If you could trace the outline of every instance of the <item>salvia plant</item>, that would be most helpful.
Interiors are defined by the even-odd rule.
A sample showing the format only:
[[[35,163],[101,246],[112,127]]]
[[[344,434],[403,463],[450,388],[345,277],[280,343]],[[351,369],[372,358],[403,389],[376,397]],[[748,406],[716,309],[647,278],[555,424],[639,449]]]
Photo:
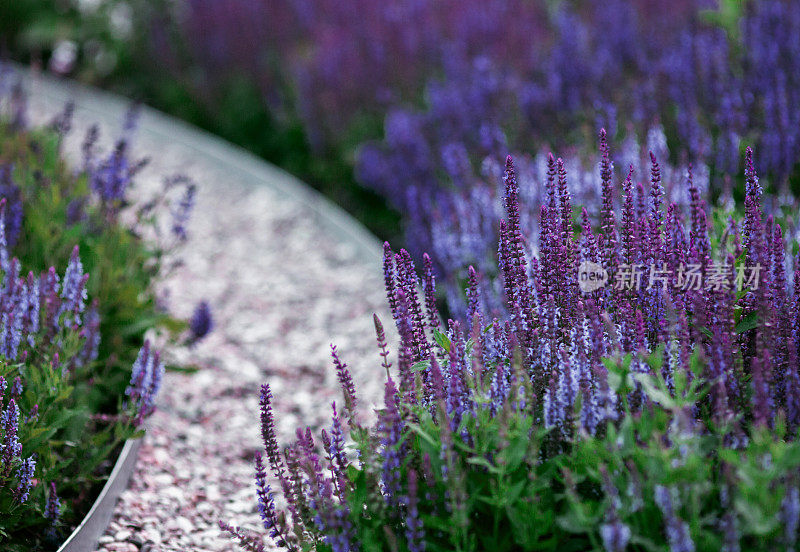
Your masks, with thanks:
[[[115,398],[123,392],[128,382],[129,370],[143,344],[145,331],[158,325],[177,337],[187,324],[169,317],[162,304],[164,298],[157,296],[153,282],[176,267],[180,259],[170,253],[186,239],[188,221],[196,196],[196,185],[184,175],[172,175],[164,179],[162,190],[133,204],[131,198],[136,176],[148,161],[131,156],[130,146],[135,134],[138,108],[134,105],[124,119],[122,131],[108,152],[99,146],[100,133],[96,127],[91,127],[81,143],[81,159],[75,166],[67,166],[59,152],[72,127],[73,107],[67,104],[62,114],[54,118],[45,130],[8,126],[0,127],[0,165],[5,176],[5,191],[14,225],[9,227],[9,239],[17,256],[39,270],[66,263],[75,244],[81,248],[83,264],[88,275],[87,292],[97,303],[99,332],[106,337],[98,343],[100,363],[95,367],[97,376],[92,401],[106,402],[104,409],[113,411],[117,407]],[[17,119],[26,120],[23,102]],[[15,77],[8,73],[5,78],[13,83]]]
[[[480,296],[481,273],[469,268],[466,317],[444,322],[436,308],[433,264],[426,255],[420,275],[406,249],[396,253],[385,244],[384,269],[388,302],[401,340],[393,364],[381,320],[375,318],[381,372],[386,377],[384,402],[373,425],[363,424],[351,375],[334,348],[333,359],[344,400],[332,405],[331,425],[315,437],[310,428],[298,429],[295,442],[282,449],[278,442],[270,386],[262,386],[260,419],[264,450],[256,456],[256,488],[263,525],[272,541],[286,550],[378,551],[465,550],[794,550],[799,539],[800,408],[798,264],[787,259],[787,238],[781,225],[761,208],[765,198],[756,172],[753,151],[746,149],[744,214],[715,226],[690,172],[686,176],[690,200],[684,207],[666,199],[658,160],[653,158],[646,188],[627,175],[619,198],[604,131],[601,135],[601,205],[593,218],[584,210],[576,222],[565,169],[555,158],[540,212],[537,253],[533,256],[520,221],[519,187],[511,157],[506,160],[498,261],[507,315],[490,316]],[[262,536],[221,522],[247,551],[266,550]]]
[[[702,1],[689,8],[683,3],[648,3],[647,11],[638,11],[636,2],[562,3],[554,16],[556,32],[548,53],[522,73],[486,56],[461,61],[454,57],[443,78],[429,82],[424,109],[398,105],[385,116],[383,141],[367,143],[360,149],[356,168],[359,181],[384,195],[407,217],[406,245],[419,262],[423,251],[434,250],[443,276],[451,280],[468,265],[452,263],[436,246],[436,240],[456,242],[474,258],[484,254],[460,233],[450,237],[445,226],[462,225],[462,204],[476,206],[469,218],[495,220],[494,201],[480,201],[492,192],[494,179],[486,176],[487,169],[502,163],[494,153],[562,146],[550,142],[555,135],[563,143],[578,141],[599,122],[607,127],[611,138],[629,143],[641,142],[644,150],[651,149],[649,133],[661,132],[668,157],[660,156],[661,165],[691,163],[707,172],[716,193],[730,191],[743,171],[741,143],[755,143],[762,152],[756,166],[774,189],[796,188],[798,149],[790,128],[799,128],[790,121],[800,116],[796,64],[800,18],[797,3],[779,1],[728,3],[733,6],[732,16],[722,25]]]
[[[196,193],[195,185],[182,175],[166,179],[163,192],[134,206],[129,195],[143,162],[130,157],[129,144],[136,125],[136,109],[132,109],[125,121],[123,133],[109,153],[97,147],[98,131],[93,127],[82,144],[82,162],[73,168],[63,161],[60,150],[71,124],[74,108],[70,105],[46,128],[29,128],[23,90],[6,72],[0,78],[0,92],[0,104],[7,112],[0,120],[0,355],[0,548],[11,552],[55,549],[87,512],[112,466],[124,440],[142,435],[144,419],[153,412],[166,362],[144,334],[151,331],[159,343],[180,340],[188,324],[168,317],[153,283],[177,262],[171,250],[187,238],[186,226]]]
[[[0,354],[0,436],[0,542],[8,550],[36,549],[40,546],[57,544],[67,520],[74,519],[76,506],[80,505],[77,494],[85,490],[88,480],[100,481],[109,455],[124,439],[136,436],[145,416],[151,413],[163,370],[156,353],[150,356],[147,342],[140,353],[126,393],[133,401],[122,405],[116,416],[100,416],[81,396],[81,381],[91,376],[97,357],[100,337],[96,306],[87,306],[86,275],[76,246],[62,275],[53,267],[41,274],[23,273],[19,258],[10,259],[5,243],[5,198],[0,203],[0,268],[4,278],[0,295],[2,327]]]

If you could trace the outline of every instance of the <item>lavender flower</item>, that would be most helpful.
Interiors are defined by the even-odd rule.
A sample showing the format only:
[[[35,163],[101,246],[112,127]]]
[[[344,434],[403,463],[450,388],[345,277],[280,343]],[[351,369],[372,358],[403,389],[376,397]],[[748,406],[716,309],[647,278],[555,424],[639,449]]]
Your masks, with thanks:
[[[22,318],[16,313],[3,313],[0,317],[0,321],[2,324],[2,331],[0,334],[0,352],[7,360],[16,360],[22,337]]]
[[[30,491],[33,485],[33,479],[36,463],[35,459],[32,457],[28,457],[22,461],[17,469],[16,475],[18,480],[18,485],[14,492],[14,496],[19,503],[24,503],[28,500]]]
[[[79,251],[78,246],[74,246],[69,262],[62,281],[60,296],[62,300],[58,314],[59,319],[61,315],[66,314],[64,321],[65,327],[75,327],[79,326],[81,322],[80,315],[85,310],[85,302],[87,298],[87,292],[85,286],[89,276],[83,273],[83,267],[79,257]]]
[[[385,407],[379,418],[378,425],[383,453],[382,483],[385,501],[389,507],[398,506],[400,499],[399,493],[400,489],[399,469],[404,457],[404,424],[399,414],[398,393],[393,381],[390,377],[385,384]]]
[[[603,524],[600,528],[600,532],[604,547],[607,552],[624,552],[631,537],[631,529],[616,518],[609,523]]]
[[[20,458],[22,447],[18,437],[19,409],[14,398],[12,398],[2,412],[2,416],[0,416],[0,425],[3,429],[4,433],[2,444],[2,470],[0,470],[0,474],[7,476],[12,472],[14,465]]]
[[[781,522],[784,528],[784,536],[785,544],[789,549],[794,547],[797,543],[798,539],[798,531],[800,528],[800,488],[796,485],[787,487],[785,495],[781,503],[781,510],[780,514]]]
[[[382,360],[381,366],[385,369],[387,377],[390,377],[389,370],[391,366],[391,363],[388,359],[389,355],[384,328],[377,314],[373,314],[373,320],[376,332],[376,337]]]
[[[0,166],[0,197],[4,203],[0,208],[0,224],[8,248],[13,248],[17,242],[22,228],[23,214],[23,200],[20,189],[13,180],[13,175],[14,165],[8,165]]]
[[[673,492],[661,485],[656,485],[655,490],[655,499],[656,503],[661,510],[664,517],[665,529],[671,552],[693,552],[696,548],[689,532],[689,526],[677,516],[674,505],[673,496]]]
[[[14,382],[12,385],[10,395],[12,399],[18,399],[22,395],[23,389],[22,379],[18,376],[14,378]]]
[[[62,505],[56,491],[56,486],[54,482],[51,482],[46,504],[44,515],[45,518],[49,520],[51,525],[50,532],[51,538],[54,538],[56,534],[56,528],[58,525],[62,512]]]
[[[6,235],[6,208],[7,202],[6,198],[0,198],[0,269],[7,273],[10,267],[8,251],[8,243]]]
[[[207,301],[201,301],[196,305],[189,323],[191,335],[191,341],[196,342],[208,335],[214,327],[214,323],[210,307]]]
[[[104,161],[90,173],[91,188],[109,209],[116,209],[122,203],[125,198],[127,190],[130,184],[133,170],[127,155],[127,144],[122,141],[117,143],[115,148],[108,158]]]
[[[80,334],[84,341],[82,349],[76,358],[76,362],[77,366],[85,366],[97,359],[101,337],[100,332],[100,318],[98,308],[97,300],[95,300],[89,309],[85,318]]]
[[[284,494],[288,501],[294,515],[296,516],[293,501],[298,498],[299,493],[294,492],[300,489],[291,490],[287,475],[286,466],[281,456],[274,424],[274,415],[272,409],[272,393],[268,384],[261,385],[260,402],[260,412],[261,434],[270,467],[273,474],[279,481]]]
[[[136,425],[141,425],[145,417],[149,416],[155,409],[155,403],[164,373],[164,367],[160,360],[160,354],[156,351],[151,351],[150,341],[146,341],[140,350],[133,367],[129,386],[125,389],[125,395],[129,397],[130,405],[134,408]]]
[[[266,482],[267,474],[260,453],[256,453],[255,460],[256,468],[255,477],[258,500],[258,508],[263,524],[269,535],[280,546],[285,539],[281,535],[280,523],[279,523],[275,509],[273,494],[270,489],[270,487]]]
[[[588,484],[579,495],[567,469],[563,473],[567,490],[581,501],[605,497],[603,518],[591,531],[606,550],[624,550],[641,535],[641,514],[646,510],[645,479],[653,476],[651,463],[633,465],[629,448],[662,458],[665,449],[680,454],[668,467],[679,470],[707,438],[719,437],[726,448],[745,449],[751,431],[779,431],[782,411],[791,428],[796,429],[800,387],[796,366],[800,351],[797,292],[790,293],[786,269],[787,231],[776,224],[768,198],[762,195],[751,150],[745,156],[746,211],[739,231],[736,221],[723,223],[728,233],[718,240],[701,189],[691,171],[684,177],[650,155],[637,164],[631,161],[619,191],[606,134],[602,131],[599,177],[600,202],[593,213],[584,208],[581,234],[575,237],[572,196],[566,162],[552,155],[546,161],[538,237],[525,219],[524,187],[511,158],[507,158],[495,210],[506,217],[499,225],[497,278],[487,289],[472,266],[456,278],[467,283],[468,334],[462,320],[449,320],[446,333],[433,331],[433,257],[423,256],[422,290],[409,252],[384,246],[384,273],[387,293],[400,340],[398,359],[399,388],[390,374],[385,329],[374,316],[382,364],[387,373],[384,402],[374,429],[350,424],[360,455],[345,472],[344,433],[334,405],[333,426],[321,435],[329,469],[324,469],[309,429],[298,431],[297,443],[280,456],[268,397],[262,397],[262,428],[269,453],[286,465],[286,495],[300,541],[315,538],[338,550],[356,546],[350,502],[366,486],[365,511],[386,523],[410,550],[422,549],[426,541],[419,503],[417,473],[424,474],[436,515],[448,513],[455,527],[470,531],[466,491],[476,475],[491,477],[503,455],[477,446],[487,424],[500,424],[496,442],[501,449],[517,427],[502,424],[523,418],[545,436],[527,467],[601,443],[624,461],[614,467],[627,476],[627,502],[602,466],[602,494],[596,496]],[[693,552],[709,530],[717,530],[727,550],[736,550],[744,536],[726,498],[700,496],[704,517],[678,503],[682,492],[701,492],[667,478],[669,485],[655,485],[653,500],[663,519],[663,537],[671,551]],[[581,262],[589,260],[610,268],[610,277],[600,289],[581,290],[574,277]],[[737,287],[736,274],[751,261],[764,262],[761,281]],[[788,489],[779,516],[796,533],[795,492]],[[650,268],[650,280],[627,286],[625,271],[637,264]],[[334,363],[347,400],[353,379],[334,352]],[[456,149],[451,149],[447,169],[455,175],[462,170]],[[668,430],[651,437],[639,433],[667,423]],[[485,301],[486,290],[505,298],[504,303]],[[710,280],[689,285],[690,271]],[[676,197],[675,177],[687,198]],[[430,457],[440,455],[435,469]]]
[[[186,227],[196,200],[196,184],[187,185],[184,193],[177,205],[173,208],[172,213],[173,218],[172,223],[172,232],[179,240],[184,241],[188,238],[187,234]]]
[[[405,500],[406,512],[406,517],[405,522],[406,528],[405,533],[409,552],[424,552],[426,547],[425,542],[425,535],[422,521],[419,512],[418,486],[417,475],[414,470],[409,470],[408,475],[408,493]]]
[[[341,423],[336,408],[335,401],[332,405],[332,422],[330,438],[323,432],[323,442],[326,442],[326,450],[328,453],[331,466],[331,470],[334,475],[334,479],[336,492],[341,504],[345,503],[348,489],[347,474],[349,463],[345,454],[345,450],[344,435]]]
[[[345,363],[340,360],[336,347],[331,343],[331,354],[336,371],[337,377],[343,392],[345,403],[345,410],[352,421],[354,417],[357,402],[355,392],[355,388],[352,377]]]
[[[23,294],[26,295],[23,299],[23,303],[26,307],[23,312],[22,321],[23,331],[28,334],[27,342],[31,348],[34,344],[34,335],[38,333],[40,322],[40,288],[39,283],[33,273],[29,272]]]
[[[618,511],[620,507],[620,501],[619,494],[611,479],[606,467],[601,464],[600,469],[603,480],[603,487],[609,502],[606,512],[606,522],[600,528],[600,532],[604,547],[607,552],[624,552],[631,537],[631,531],[629,527],[620,521]]]

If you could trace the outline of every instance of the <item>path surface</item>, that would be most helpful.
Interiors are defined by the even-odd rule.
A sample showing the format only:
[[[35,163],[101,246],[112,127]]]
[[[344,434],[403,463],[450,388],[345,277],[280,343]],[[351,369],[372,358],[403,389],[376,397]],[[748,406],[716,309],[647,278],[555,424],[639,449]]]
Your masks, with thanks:
[[[165,175],[181,171],[199,184],[198,203],[189,228],[190,240],[180,253],[186,264],[164,283],[173,313],[187,317],[196,302],[206,298],[212,306],[216,327],[214,333],[194,349],[173,351],[180,361],[202,367],[195,375],[169,373],[163,385],[159,409],[152,417],[129,488],[122,495],[107,533],[101,538],[99,552],[172,552],[234,551],[238,548],[217,529],[218,520],[256,529],[260,527],[252,481],[254,452],[259,449],[258,420],[258,391],[261,383],[270,382],[274,392],[279,432],[287,443],[298,425],[311,425],[315,430],[329,424],[330,402],[342,399],[329,358],[329,342],[335,342],[344,360],[351,366],[366,416],[380,396],[382,382],[371,319],[373,311],[390,323],[383,294],[379,244],[360,227],[284,173],[232,147],[166,117],[146,110],[141,120],[134,151],[154,158],[138,179],[138,197],[146,197]],[[126,104],[112,97],[38,79],[30,85],[32,120],[48,121],[70,96],[77,101],[76,122],[65,151],[74,159],[86,128],[93,123],[99,124],[106,144],[118,132]]]

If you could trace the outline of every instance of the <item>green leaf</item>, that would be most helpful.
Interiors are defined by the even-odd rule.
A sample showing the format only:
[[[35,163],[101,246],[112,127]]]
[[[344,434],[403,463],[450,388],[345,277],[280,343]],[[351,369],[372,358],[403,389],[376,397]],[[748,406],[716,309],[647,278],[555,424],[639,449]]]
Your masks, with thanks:
[[[758,312],[751,312],[746,315],[739,320],[735,327],[735,333],[738,335],[749,331],[756,328],[759,323]]]
[[[448,353],[450,350],[451,342],[448,336],[437,328],[433,329],[433,337],[437,344]]]
[[[411,371],[415,373],[421,373],[430,368],[430,363],[430,360],[420,361],[411,366]]]

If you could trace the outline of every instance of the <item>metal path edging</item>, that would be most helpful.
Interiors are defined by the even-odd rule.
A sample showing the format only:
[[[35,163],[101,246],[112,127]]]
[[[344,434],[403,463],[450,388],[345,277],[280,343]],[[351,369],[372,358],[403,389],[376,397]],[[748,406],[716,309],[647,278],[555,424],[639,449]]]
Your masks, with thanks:
[[[126,487],[135,466],[139,448],[142,443],[142,438],[128,440],[125,444],[109,477],[101,492],[90,510],[80,524],[56,552],[89,552],[95,550],[99,538],[109,525],[118,497]]]

